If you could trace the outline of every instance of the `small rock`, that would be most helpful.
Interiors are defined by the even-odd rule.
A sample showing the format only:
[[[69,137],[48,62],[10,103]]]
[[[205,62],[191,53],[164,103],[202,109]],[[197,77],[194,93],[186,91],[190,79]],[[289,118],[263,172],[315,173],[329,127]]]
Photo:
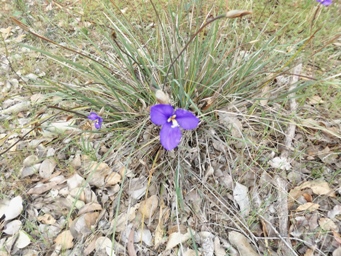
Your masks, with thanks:
[[[300,183],[300,182],[302,179],[301,174],[299,172],[295,171],[292,171],[288,173],[287,177],[290,182],[294,185]]]

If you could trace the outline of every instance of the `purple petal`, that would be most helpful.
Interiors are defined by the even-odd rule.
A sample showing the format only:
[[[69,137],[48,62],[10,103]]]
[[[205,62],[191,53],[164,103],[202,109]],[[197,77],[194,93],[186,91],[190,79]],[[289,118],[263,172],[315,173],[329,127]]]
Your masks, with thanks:
[[[86,117],[91,120],[96,120],[99,116],[94,112],[92,112]]]
[[[199,120],[194,114],[189,111],[182,109],[178,109],[175,111],[176,119],[176,120],[181,127],[186,130],[189,130],[194,129],[198,126]]]
[[[328,6],[332,4],[332,0],[317,0],[317,2],[318,2],[325,6]]]
[[[176,127],[172,128],[172,123],[165,123],[162,127],[160,133],[160,140],[163,147],[167,150],[171,150],[178,146],[179,142],[180,143],[182,135],[181,136],[181,131],[179,127]]]
[[[100,129],[102,125],[103,120],[99,115],[98,118],[95,122],[95,127],[96,129]]]
[[[152,122],[157,125],[163,125],[166,123],[167,123],[168,118],[172,116],[174,112],[174,110],[172,106],[170,105],[162,104],[159,104],[152,106],[150,110],[150,117]]]
[[[102,125],[103,121],[103,118],[98,115],[96,114],[98,113],[92,112],[88,115],[88,119],[95,121],[95,127],[96,129],[100,129]]]

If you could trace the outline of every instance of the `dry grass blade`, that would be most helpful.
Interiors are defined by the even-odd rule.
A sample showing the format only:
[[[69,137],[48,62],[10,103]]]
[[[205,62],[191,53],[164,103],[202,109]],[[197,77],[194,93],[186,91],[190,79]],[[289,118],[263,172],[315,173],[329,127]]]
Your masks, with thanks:
[[[243,217],[238,214],[238,211],[234,210],[234,207],[225,200],[220,197],[219,197],[218,193],[211,188],[206,184],[201,182],[203,181],[195,174],[193,172],[192,174],[205,189],[215,198],[220,205],[216,205],[217,207],[221,209],[222,212],[228,211],[230,215],[225,216],[228,218],[237,226],[239,231],[243,233],[243,235],[249,239],[255,244],[256,244],[257,239],[255,236],[249,228],[245,223],[243,219]]]
[[[253,13],[251,11],[241,10],[230,10],[232,11],[228,11],[226,14],[226,18],[238,18],[248,15]]]

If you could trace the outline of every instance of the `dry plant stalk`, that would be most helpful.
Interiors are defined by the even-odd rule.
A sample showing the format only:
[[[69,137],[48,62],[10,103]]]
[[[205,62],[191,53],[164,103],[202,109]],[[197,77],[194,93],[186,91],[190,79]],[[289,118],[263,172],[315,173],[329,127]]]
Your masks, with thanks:
[[[287,181],[280,177],[281,176],[276,175],[275,180],[277,185],[278,191],[278,201],[279,209],[278,207],[279,231],[279,236],[281,237],[281,241],[280,246],[285,255],[297,255],[291,246],[290,240],[288,234],[288,200],[286,190],[287,192]],[[293,122],[289,124],[286,133],[285,141],[284,143],[285,147],[281,153],[281,157],[288,158],[290,150],[292,147],[291,145],[295,135],[296,128],[296,124]],[[302,68],[302,64],[300,63],[294,68],[293,72],[294,74],[291,79],[289,89],[289,93],[296,89],[297,84]],[[297,110],[297,103],[295,99],[295,95],[294,91],[291,95],[290,104],[290,109],[292,114],[295,114]]]
[[[287,129],[286,133],[285,144],[284,142],[285,147],[281,153],[281,157],[285,157],[286,158],[288,157],[292,142],[295,135],[296,125],[293,121],[292,123],[290,123]],[[297,84],[302,68],[302,63],[300,63],[294,68],[293,73],[296,75],[293,75],[291,80],[290,83],[289,92],[290,92],[296,89]],[[290,101],[290,109],[293,115],[294,114],[295,114],[297,110],[297,103],[295,99],[295,93],[290,94],[292,95]]]
[[[282,178],[278,175],[276,175],[275,180],[276,183],[278,188],[278,208],[279,232],[279,236],[282,237],[280,244],[280,247],[284,255],[291,256],[296,255],[294,250],[291,246],[291,244],[288,233],[288,196],[286,190],[287,192],[287,181]]]

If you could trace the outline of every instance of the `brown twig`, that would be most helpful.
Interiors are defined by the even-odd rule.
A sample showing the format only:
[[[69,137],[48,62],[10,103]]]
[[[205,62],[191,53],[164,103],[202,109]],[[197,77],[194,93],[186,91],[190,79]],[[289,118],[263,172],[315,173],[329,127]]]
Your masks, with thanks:
[[[87,117],[86,115],[75,111],[62,108],[55,106],[47,106],[47,108],[51,108],[63,111],[63,112],[67,112],[71,113],[87,118]]]

